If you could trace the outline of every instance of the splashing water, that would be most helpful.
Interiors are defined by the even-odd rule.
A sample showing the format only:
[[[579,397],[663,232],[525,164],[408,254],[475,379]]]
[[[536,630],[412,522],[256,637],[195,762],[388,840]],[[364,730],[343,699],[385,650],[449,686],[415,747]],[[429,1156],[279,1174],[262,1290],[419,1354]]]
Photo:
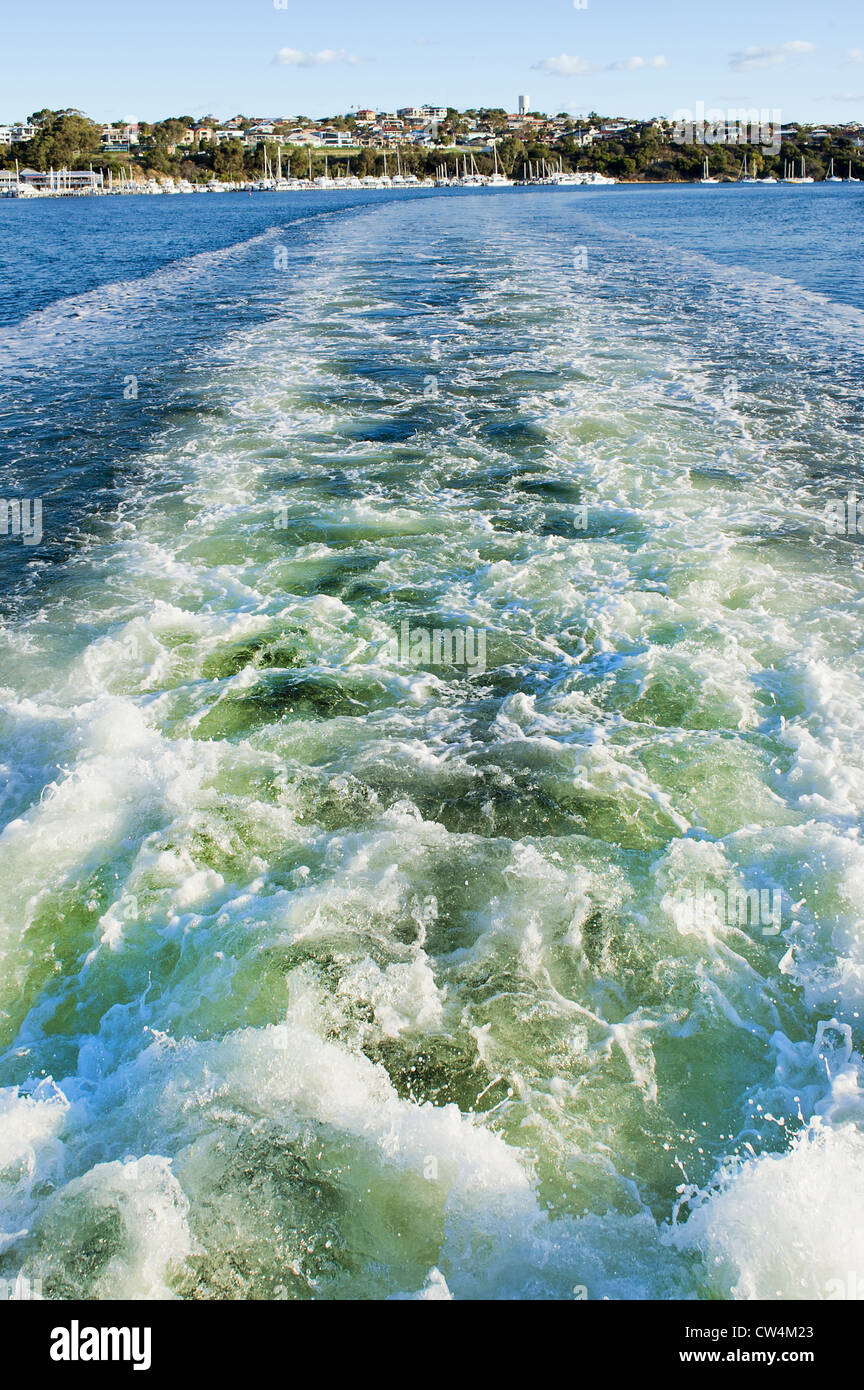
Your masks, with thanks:
[[[135,447],[90,514],[80,473],[74,546],[26,575],[2,631],[0,913],[0,1277],[40,1279],[46,1298],[531,1298],[824,1297],[831,1280],[864,1269],[861,1065],[864,748],[861,538],[825,529],[824,506],[860,479],[864,312],[815,289],[670,246],[607,216],[602,197],[511,196],[388,201],[257,233],[237,246],[43,309],[3,338],[23,400],[38,400],[40,372],[102,400],[103,372],[145,359],[159,408],[113,400],[94,429],[107,456],[116,431],[132,431]],[[778,932],[686,904],[732,888],[780,893]],[[484,633],[484,665],[416,657],[400,632]],[[587,270],[573,270],[573,244],[589,246]]]

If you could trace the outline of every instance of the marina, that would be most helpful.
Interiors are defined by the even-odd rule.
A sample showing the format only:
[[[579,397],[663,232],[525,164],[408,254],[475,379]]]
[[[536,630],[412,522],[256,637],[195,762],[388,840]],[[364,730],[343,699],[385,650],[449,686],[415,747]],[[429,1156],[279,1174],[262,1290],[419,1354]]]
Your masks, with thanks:
[[[508,179],[503,173],[481,174],[467,157],[461,172],[449,177],[442,169],[435,177],[420,178],[412,173],[361,177],[349,174],[337,178],[328,174],[313,178],[271,174],[257,180],[223,181],[214,178],[198,183],[170,177],[141,179],[104,177],[95,173],[80,177],[80,171],[52,170],[33,179],[34,171],[22,171],[21,178],[5,178],[0,170],[0,198],[31,199],[107,196],[125,197],[246,193],[276,193],[341,192],[353,190],[376,190],[493,189],[537,187],[594,188],[616,186],[622,181],[595,171],[570,171],[543,161],[527,166],[521,179]],[[682,181],[676,186],[735,184],[747,186],[766,185],[859,184],[859,178],[828,176],[823,181],[793,172],[790,164],[783,178],[744,176],[723,179],[709,176],[705,159],[706,174],[694,181]],[[641,180],[631,186],[650,186]]]
[[[397,190],[451,188],[478,188],[611,186],[619,181],[594,171],[566,171],[561,164],[551,165],[545,161],[527,165],[521,179],[508,179],[497,167],[492,175],[478,172],[474,157],[466,155],[458,172],[449,177],[443,167],[435,177],[420,178],[414,173],[403,173],[400,166],[393,174],[358,176],[349,172],[337,178],[328,172],[316,177],[301,177],[267,167],[264,177],[252,180],[224,181],[214,178],[198,183],[172,177],[137,179],[128,176],[115,178],[110,170],[107,179],[98,173],[61,170],[42,174],[32,170],[22,170],[19,176],[5,177],[0,170],[0,198],[34,198],[84,196],[135,196],[222,193],[317,192],[359,190]]]
[[[443,163],[424,177],[404,170],[398,150],[388,172],[387,151],[383,152],[383,173],[361,176],[352,172],[350,159],[343,173],[331,174],[325,154],[324,174],[314,175],[311,149],[305,174],[293,172],[290,160],[283,173],[281,147],[277,147],[275,162],[265,149],[263,177],[241,180],[210,179],[194,182],[184,177],[162,176],[136,177],[125,167],[115,176],[114,171],[57,169],[41,171],[30,168],[0,171],[0,198],[24,199],[108,196],[112,197],[189,195],[232,193],[289,193],[366,191],[379,190],[488,189],[554,187],[611,187],[625,181],[644,185],[648,180],[623,181],[592,169],[567,169],[562,158],[525,160],[517,177],[508,177],[500,167],[497,151],[493,146],[493,171],[482,173],[472,152],[460,155],[453,170]],[[711,174],[707,155],[704,159],[700,178],[676,180],[677,184],[762,186],[767,185],[858,184],[860,179],[853,176],[851,159],[845,177],[835,175],[833,158],[823,179],[807,175],[805,159],[784,161],[783,176],[756,176],[745,154],[736,176]]]

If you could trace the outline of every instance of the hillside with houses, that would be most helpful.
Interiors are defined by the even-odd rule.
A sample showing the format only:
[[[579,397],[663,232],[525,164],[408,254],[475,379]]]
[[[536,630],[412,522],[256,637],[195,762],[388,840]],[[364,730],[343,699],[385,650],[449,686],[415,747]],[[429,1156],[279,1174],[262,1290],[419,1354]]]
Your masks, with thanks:
[[[234,115],[228,118],[172,116],[154,123],[119,121],[101,126],[78,110],[40,110],[25,120],[0,125],[0,169],[25,168],[43,174],[62,169],[71,177],[92,173],[101,185],[105,180],[178,178],[194,185],[215,181],[234,182],[260,178],[276,165],[315,178],[325,174],[371,176],[386,172],[388,154],[405,173],[423,178],[458,170],[467,157],[482,176],[500,169],[507,177],[522,178],[529,169],[550,165],[569,171],[592,170],[620,181],[690,181],[699,176],[707,155],[712,176],[734,178],[741,162],[740,141],[683,144],[672,121],[664,117],[641,120],[624,116],[549,114],[530,109],[529,97],[521,96],[513,113],[503,108],[457,109],[441,106],[407,106],[390,112],[361,108],[331,117]],[[783,125],[782,148],[755,145],[747,151],[753,173],[781,176],[784,161],[804,158],[816,178],[825,177],[831,160],[860,167],[864,130],[858,122],[833,126]]]

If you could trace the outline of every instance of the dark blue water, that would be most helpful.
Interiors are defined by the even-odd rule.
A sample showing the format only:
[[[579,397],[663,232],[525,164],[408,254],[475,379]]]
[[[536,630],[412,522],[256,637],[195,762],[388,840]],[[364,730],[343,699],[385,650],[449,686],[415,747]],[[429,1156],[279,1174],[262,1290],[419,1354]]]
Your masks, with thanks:
[[[109,517],[138,452],[165,421],[165,410],[182,410],[181,376],[187,365],[224,335],[274,311],[273,282],[238,278],[247,242],[270,232],[296,247],[320,217],[359,217],[364,209],[407,200],[417,205],[418,238],[434,233],[438,207],[469,198],[467,220],[487,219],[491,234],[529,205],[532,223],[571,221],[598,263],[618,243],[628,245],[635,277],[650,278],[652,262],[676,252],[697,253],[714,265],[779,276],[839,303],[864,307],[864,271],[858,251],[864,194],[859,186],[822,187],[624,187],[605,190],[512,190],[482,195],[453,192],[394,194],[215,195],[2,202],[0,267],[0,359],[5,373],[0,398],[0,470],[7,492],[49,498],[55,524],[38,553],[0,554],[4,597],[29,577],[30,569],[62,558],[80,538],[80,520]],[[291,274],[303,277],[303,257],[293,259]],[[133,408],[126,397],[135,377]],[[224,259],[195,260],[225,251]]]
[[[446,190],[429,193],[224,194],[203,196],[22,201],[8,200],[0,208],[4,233],[0,255],[0,324],[15,323],[33,310],[111,282],[142,277],[176,260],[207,250],[224,248],[294,219],[401,199],[499,198],[538,197],[537,191],[516,189],[479,195]],[[787,275],[798,284],[864,307],[864,271],[860,256],[861,225],[864,218],[864,185],[812,187],[690,186],[635,186],[602,190],[544,190],[539,197],[572,200],[575,208],[600,197],[602,217],[613,227],[709,255],[721,263]]]

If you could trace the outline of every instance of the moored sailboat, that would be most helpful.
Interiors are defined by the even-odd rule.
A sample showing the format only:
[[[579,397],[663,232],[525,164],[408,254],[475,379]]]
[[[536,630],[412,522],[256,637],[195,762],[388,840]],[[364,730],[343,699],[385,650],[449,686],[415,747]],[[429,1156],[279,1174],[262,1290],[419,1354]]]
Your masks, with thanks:
[[[719,184],[720,180],[718,178],[710,176],[709,173],[708,157],[706,156],[704,160],[703,174],[699,181],[700,184]]]

